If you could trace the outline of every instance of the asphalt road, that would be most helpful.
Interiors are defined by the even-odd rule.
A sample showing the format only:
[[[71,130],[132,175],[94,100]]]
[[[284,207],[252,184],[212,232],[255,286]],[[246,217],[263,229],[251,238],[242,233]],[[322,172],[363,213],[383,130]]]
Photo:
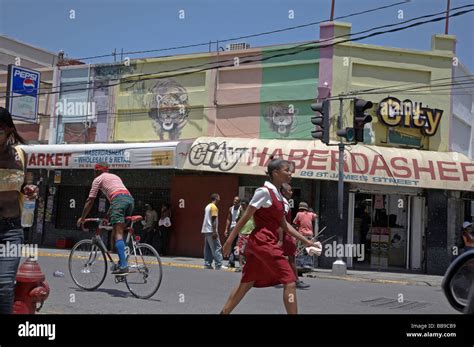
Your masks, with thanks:
[[[165,265],[161,287],[153,297],[147,300],[137,299],[132,296],[124,283],[115,284],[113,276],[109,275],[100,288],[92,292],[81,290],[73,282],[67,270],[67,257],[40,257],[39,261],[51,289],[50,295],[40,313],[57,314],[190,314],[211,314],[219,312],[226,300],[231,290],[240,281],[240,273],[212,270],[180,268]],[[310,314],[452,314],[458,313],[447,303],[440,287],[355,282],[331,279],[305,278],[304,280],[311,285],[310,289],[297,291],[299,313]],[[266,288],[252,289],[233,313],[250,314],[285,314],[282,298],[283,289],[272,287]],[[65,277],[53,277],[55,271],[64,272]]]

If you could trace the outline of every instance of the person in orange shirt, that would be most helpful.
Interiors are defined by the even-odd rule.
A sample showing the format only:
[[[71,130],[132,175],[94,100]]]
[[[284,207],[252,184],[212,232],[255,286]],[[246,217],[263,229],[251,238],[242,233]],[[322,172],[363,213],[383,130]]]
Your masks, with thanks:
[[[315,221],[318,216],[317,214],[308,210],[309,208],[307,202],[300,202],[299,207],[299,211],[294,219],[293,224],[298,225],[298,231],[304,236],[310,240],[313,236],[313,221]]]

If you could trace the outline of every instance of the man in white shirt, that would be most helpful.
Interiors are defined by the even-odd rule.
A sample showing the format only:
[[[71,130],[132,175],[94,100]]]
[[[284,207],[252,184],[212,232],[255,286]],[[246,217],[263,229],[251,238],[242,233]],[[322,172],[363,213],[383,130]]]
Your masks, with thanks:
[[[215,193],[211,195],[211,203],[208,204],[205,209],[204,218],[201,232],[204,236],[204,266],[208,269],[212,269],[212,262],[215,261],[215,270],[226,269],[228,268],[222,265],[223,258],[222,253],[222,248],[219,237],[218,230],[218,210],[217,205],[220,200],[219,194]]]
[[[224,235],[226,238],[231,233],[236,224],[236,222],[238,214],[240,207],[240,198],[239,196],[235,196],[233,201],[233,205],[229,208],[228,212],[227,217],[226,227]],[[233,268],[235,268],[235,261],[236,257],[234,251],[232,251],[230,255],[229,254],[228,267]],[[237,238],[235,238],[232,245],[232,250],[236,248]]]

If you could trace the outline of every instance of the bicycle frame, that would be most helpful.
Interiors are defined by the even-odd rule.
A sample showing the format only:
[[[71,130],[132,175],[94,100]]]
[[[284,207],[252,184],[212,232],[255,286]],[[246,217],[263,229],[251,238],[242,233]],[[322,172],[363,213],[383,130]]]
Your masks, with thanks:
[[[106,230],[110,231],[113,227],[109,225],[104,225],[109,221],[106,218],[102,219],[95,219],[99,224],[96,229],[95,234],[92,238],[92,244],[103,250],[107,257],[109,262],[116,264],[109,252],[100,235],[102,230]],[[134,233],[133,227],[135,222],[131,221],[129,226],[124,229],[124,232],[128,232],[125,242],[125,255],[127,258],[130,254],[130,248],[128,245],[131,243],[134,255],[136,255],[136,246],[137,242],[135,238],[132,237]],[[95,251],[94,255],[94,259],[89,259],[88,263],[93,263],[96,258],[97,254]],[[89,219],[89,221],[94,221],[94,219]],[[92,255],[91,251],[90,258]]]

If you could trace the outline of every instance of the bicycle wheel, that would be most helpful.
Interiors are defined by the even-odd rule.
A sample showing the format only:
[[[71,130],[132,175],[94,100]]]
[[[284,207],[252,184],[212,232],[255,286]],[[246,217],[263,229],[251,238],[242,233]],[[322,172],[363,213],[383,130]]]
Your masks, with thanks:
[[[151,246],[147,244],[137,244],[135,250],[136,254],[131,254],[128,258],[129,273],[124,279],[129,290],[135,297],[145,299],[149,298],[154,295],[161,285],[162,277],[162,265],[161,260],[156,250]],[[129,252],[133,252],[132,248]]]
[[[69,258],[69,272],[75,284],[80,288],[91,291],[96,289],[104,282],[107,272],[107,260],[104,251],[97,245],[92,242],[92,240],[82,240],[75,244],[71,251]]]

